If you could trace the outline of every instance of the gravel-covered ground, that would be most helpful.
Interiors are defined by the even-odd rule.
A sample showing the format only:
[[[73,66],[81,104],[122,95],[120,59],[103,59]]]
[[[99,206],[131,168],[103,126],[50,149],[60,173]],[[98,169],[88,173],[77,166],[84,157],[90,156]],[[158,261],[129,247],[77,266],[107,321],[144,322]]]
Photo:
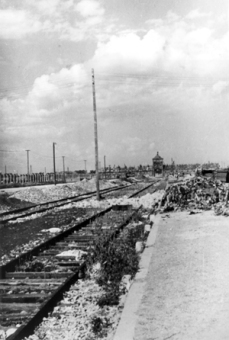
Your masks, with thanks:
[[[52,314],[48,317],[43,319],[42,324],[37,329],[34,334],[27,338],[29,340],[74,340],[83,339],[87,340],[102,339],[111,340],[119,319],[123,305],[122,300],[119,306],[106,306],[102,308],[97,305],[97,301],[104,293],[103,288],[96,283],[94,279],[88,279],[84,280],[80,280],[69,289],[64,298],[54,310]],[[99,330],[102,322],[104,327],[103,331],[98,335],[96,331],[96,326]]]

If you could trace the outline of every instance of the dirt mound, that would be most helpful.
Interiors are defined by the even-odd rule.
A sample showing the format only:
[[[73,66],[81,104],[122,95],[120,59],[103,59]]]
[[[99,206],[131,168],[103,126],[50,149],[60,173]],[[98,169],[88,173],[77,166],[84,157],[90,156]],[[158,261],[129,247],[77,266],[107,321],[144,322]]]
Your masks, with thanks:
[[[89,192],[96,190],[95,179],[87,180],[86,179],[79,182],[73,183],[54,186],[54,185],[37,188],[29,188],[22,190],[18,191],[10,196],[13,198],[38,204],[38,203],[42,203],[60,199],[62,198],[76,196]],[[109,188],[115,185],[105,180],[100,180],[100,188],[102,189]]]
[[[2,212],[17,209],[27,207],[29,207],[33,205],[32,203],[22,200],[12,197],[8,196],[10,195],[6,193],[1,193],[0,196],[0,211]]]

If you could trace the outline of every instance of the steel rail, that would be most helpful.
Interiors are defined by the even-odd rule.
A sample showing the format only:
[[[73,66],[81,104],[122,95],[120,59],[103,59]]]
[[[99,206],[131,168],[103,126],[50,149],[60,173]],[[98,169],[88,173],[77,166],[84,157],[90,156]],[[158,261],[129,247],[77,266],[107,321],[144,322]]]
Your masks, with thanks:
[[[161,180],[158,180],[154,182],[149,184],[149,185],[142,189],[137,192],[136,192],[128,197],[128,198],[132,198],[135,197],[140,193],[146,190],[152,186],[153,186],[159,182]],[[156,187],[155,192],[157,189]]]

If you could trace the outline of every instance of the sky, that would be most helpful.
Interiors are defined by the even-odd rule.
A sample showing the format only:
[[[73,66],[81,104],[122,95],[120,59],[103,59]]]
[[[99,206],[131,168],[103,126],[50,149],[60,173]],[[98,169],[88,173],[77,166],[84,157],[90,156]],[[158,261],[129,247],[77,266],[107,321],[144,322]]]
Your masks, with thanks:
[[[33,172],[51,172],[53,168],[53,145],[55,141],[56,169],[62,171],[64,157],[66,170],[94,169],[94,126],[92,84],[92,70],[94,68],[98,127],[99,159],[102,167],[106,155],[106,165],[140,165],[152,164],[152,159],[158,151],[166,164],[170,164],[172,158],[176,164],[218,162],[223,166],[229,164],[229,6],[226,0],[42,0],[0,0],[0,171],[27,173],[27,149]]]

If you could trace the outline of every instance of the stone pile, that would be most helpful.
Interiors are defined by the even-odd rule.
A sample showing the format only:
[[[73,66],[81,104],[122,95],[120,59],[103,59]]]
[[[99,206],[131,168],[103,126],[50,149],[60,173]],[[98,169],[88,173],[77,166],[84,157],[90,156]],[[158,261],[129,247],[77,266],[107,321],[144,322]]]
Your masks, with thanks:
[[[181,183],[178,183],[168,186],[161,201],[161,212],[183,210],[187,209],[191,211],[194,210],[209,210],[213,209],[219,214],[226,214],[227,209],[229,214],[229,210],[227,206],[228,196],[228,190],[227,185],[218,180],[215,180],[211,178],[203,177],[195,177]]]

